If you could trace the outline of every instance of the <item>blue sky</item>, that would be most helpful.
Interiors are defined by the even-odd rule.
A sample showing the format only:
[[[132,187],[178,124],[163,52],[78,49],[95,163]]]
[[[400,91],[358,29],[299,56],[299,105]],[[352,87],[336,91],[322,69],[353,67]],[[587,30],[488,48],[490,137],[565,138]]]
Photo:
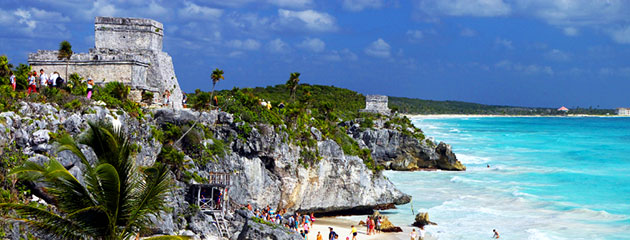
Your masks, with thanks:
[[[307,83],[340,86],[368,94],[381,94],[439,100],[459,100],[490,104],[555,107],[559,105],[610,108],[630,105],[630,1],[614,0],[349,0],[324,1],[308,0],[189,0],[182,1],[137,0],[53,0],[2,0],[0,4],[0,54],[6,54],[13,63],[26,62],[27,54],[38,49],[57,49],[60,41],[69,39],[75,52],[84,52],[93,47],[94,16],[144,17],[163,22],[165,30],[164,50],[173,57],[176,73],[183,89],[188,92],[198,88],[210,90],[210,71],[217,67],[225,70],[225,79],[216,86],[220,89],[273,85],[286,82],[290,72],[302,72],[301,82]]]

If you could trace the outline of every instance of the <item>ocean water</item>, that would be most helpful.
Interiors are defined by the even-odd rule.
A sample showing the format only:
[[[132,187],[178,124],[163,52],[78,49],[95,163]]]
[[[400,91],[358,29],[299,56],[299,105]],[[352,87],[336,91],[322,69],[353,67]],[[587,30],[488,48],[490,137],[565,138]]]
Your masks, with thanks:
[[[407,226],[413,222],[412,206],[415,213],[419,211],[428,212],[431,220],[439,225],[426,228],[432,239],[491,239],[493,229],[498,229],[502,239],[630,239],[630,118],[570,118],[491,117],[477,118],[412,119],[413,123],[424,131],[426,135],[451,144],[460,161],[468,167],[466,172],[394,172],[388,171],[384,174],[403,191],[413,196],[412,203],[401,206],[397,209],[384,211],[396,225]]]

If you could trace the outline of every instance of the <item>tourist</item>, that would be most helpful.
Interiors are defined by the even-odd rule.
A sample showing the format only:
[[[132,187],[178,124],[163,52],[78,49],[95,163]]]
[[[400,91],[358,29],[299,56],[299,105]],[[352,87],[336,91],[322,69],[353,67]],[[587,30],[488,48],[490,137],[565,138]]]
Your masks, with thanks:
[[[365,221],[366,227],[366,231],[367,235],[371,235],[370,232],[370,219],[369,215],[366,219],[366,223]]]
[[[311,228],[315,220],[315,219],[313,211],[310,215],[310,220]]]
[[[380,233],[381,231],[381,225],[382,223],[381,216],[378,216],[376,219],[376,227],[377,233]]]
[[[16,88],[16,78],[15,74],[11,71],[10,72],[10,83],[13,89],[14,92]]]
[[[44,87],[48,84],[50,80],[48,76],[43,69],[40,69],[40,87]]]
[[[415,229],[415,227],[409,235],[411,240],[416,240],[417,238],[417,233]]]
[[[500,237],[498,231],[495,230],[497,229],[493,229],[493,234],[494,232],[493,238],[495,239],[499,239]]]
[[[88,78],[87,83],[87,99],[91,99],[91,97],[93,93],[94,81],[90,78]]]
[[[376,234],[375,231],[375,225],[374,218],[371,218],[369,219],[370,223],[370,229],[371,235],[375,235]]]
[[[28,76],[28,89],[27,93],[29,96],[31,92],[33,92],[37,93],[36,78],[34,75],[34,73],[29,73]]]
[[[35,89],[37,93],[40,89],[39,82],[37,80],[37,73],[36,71],[32,71],[31,74],[34,79],[35,77]]]
[[[166,89],[163,95],[163,107],[168,107],[170,104],[170,92],[167,88],[167,91]]]
[[[336,239],[338,235],[337,236],[336,232],[334,232],[332,227],[329,227],[330,232],[329,235],[329,240],[331,240]]]
[[[306,236],[303,230],[301,230],[299,231],[301,236],[305,239],[306,239]]]
[[[49,81],[49,85],[52,86],[56,86],[58,81],[60,81],[60,77],[59,73],[55,71],[50,77]]]
[[[316,238],[316,240],[323,240],[322,237],[321,232],[318,231]]]
[[[303,226],[304,232],[307,236],[309,232],[309,225],[306,221],[304,224],[303,222]],[[308,237],[304,238],[307,240],[308,240]]]
[[[425,231],[424,226],[420,226],[419,233],[419,240],[424,240],[426,233],[426,229]]]
[[[351,230],[352,240],[356,240],[357,238],[357,230],[354,225],[351,225]]]
[[[183,108],[187,108],[187,94],[183,92],[182,93],[183,97],[182,100]]]

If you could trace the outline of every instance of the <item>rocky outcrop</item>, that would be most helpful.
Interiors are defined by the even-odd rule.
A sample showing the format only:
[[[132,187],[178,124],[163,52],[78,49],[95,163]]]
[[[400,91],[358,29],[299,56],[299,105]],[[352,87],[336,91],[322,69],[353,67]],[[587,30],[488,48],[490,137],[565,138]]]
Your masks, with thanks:
[[[125,113],[100,107],[91,107],[82,112],[70,112],[45,104],[22,102],[18,111],[0,113],[0,129],[4,129],[7,134],[0,135],[0,149],[8,147],[32,157],[28,160],[43,163],[50,157],[57,157],[66,168],[81,181],[82,165],[79,160],[64,152],[56,153],[54,140],[64,132],[75,136],[79,135],[87,128],[90,121],[106,121],[122,128],[137,147],[136,162],[140,167],[153,164],[162,147],[161,143],[155,139],[155,129],[166,123],[172,123],[177,125],[188,124],[199,118],[199,125],[212,135],[203,137],[202,142],[217,140],[223,141],[228,149],[225,155],[203,165],[195,164],[191,157],[185,156],[186,163],[191,165],[186,171],[203,178],[208,178],[208,172],[233,172],[232,184],[229,188],[232,207],[249,203],[256,207],[271,206],[276,209],[284,208],[289,211],[314,212],[324,214],[370,212],[374,209],[388,208],[409,202],[411,198],[400,191],[381,174],[371,172],[359,157],[345,155],[340,146],[333,141],[322,138],[318,129],[310,129],[317,141],[318,160],[307,165],[300,162],[301,152],[306,150],[287,141],[288,137],[283,126],[257,125],[246,135],[239,130],[243,122],[234,122],[233,116],[224,112],[214,111],[201,113],[185,110],[159,109],[150,114],[141,122]],[[155,228],[150,231],[155,234],[170,234],[191,235],[211,239],[217,238],[217,230],[208,216],[191,207],[185,197],[193,180],[189,182],[177,181],[177,187],[168,199],[170,212],[165,212],[154,219]],[[287,238],[272,236],[277,233],[246,220],[235,215],[226,217],[231,220],[230,231],[234,233],[241,232],[248,225],[247,239],[290,239],[295,236],[287,232]],[[84,153],[91,162],[96,157],[90,148],[82,147]],[[281,226],[278,231],[287,230]]]
[[[386,169],[406,171],[413,170],[431,169],[452,170],[461,171],[465,170],[465,166],[458,161],[455,155],[451,150],[451,146],[442,142],[436,145],[433,141],[426,139],[420,139],[412,134],[406,134],[402,131],[386,128],[381,124],[376,124],[376,128],[362,129],[358,123],[346,122],[345,124],[349,126],[348,131],[359,144],[360,146],[369,148],[375,161]]]
[[[427,225],[438,225],[435,223],[430,221],[428,213],[424,212],[420,212],[415,216],[415,220],[413,224],[411,225],[419,227],[423,227]]]

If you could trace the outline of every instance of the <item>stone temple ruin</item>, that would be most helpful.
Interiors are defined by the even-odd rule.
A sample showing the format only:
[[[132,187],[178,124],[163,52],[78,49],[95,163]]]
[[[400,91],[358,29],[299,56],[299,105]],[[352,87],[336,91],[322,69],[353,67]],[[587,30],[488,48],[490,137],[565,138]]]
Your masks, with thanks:
[[[388,97],[383,95],[366,95],[366,108],[361,110],[361,112],[378,113],[378,114],[389,115],[391,114],[391,110],[388,107]]]
[[[152,104],[161,104],[163,100],[162,95],[168,89],[171,93],[171,106],[175,108],[182,108],[182,92],[180,88],[174,71],[171,57],[166,53],[162,51],[164,29],[162,23],[149,19],[104,17],[95,17],[95,48],[90,49],[88,53],[74,53],[69,61],[68,74],[76,72],[85,79],[92,78],[96,84],[103,84],[108,82],[119,81],[131,87],[130,98],[135,101],[140,102],[142,98],[142,92],[147,91],[152,92],[154,97]],[[56,71],[64,75],[66,60],[58,60],[57,55],[58,51],[48,50],[38,50],[38,52],[29,54],[28,61],[34,70],[44,69],[48,74]]]

